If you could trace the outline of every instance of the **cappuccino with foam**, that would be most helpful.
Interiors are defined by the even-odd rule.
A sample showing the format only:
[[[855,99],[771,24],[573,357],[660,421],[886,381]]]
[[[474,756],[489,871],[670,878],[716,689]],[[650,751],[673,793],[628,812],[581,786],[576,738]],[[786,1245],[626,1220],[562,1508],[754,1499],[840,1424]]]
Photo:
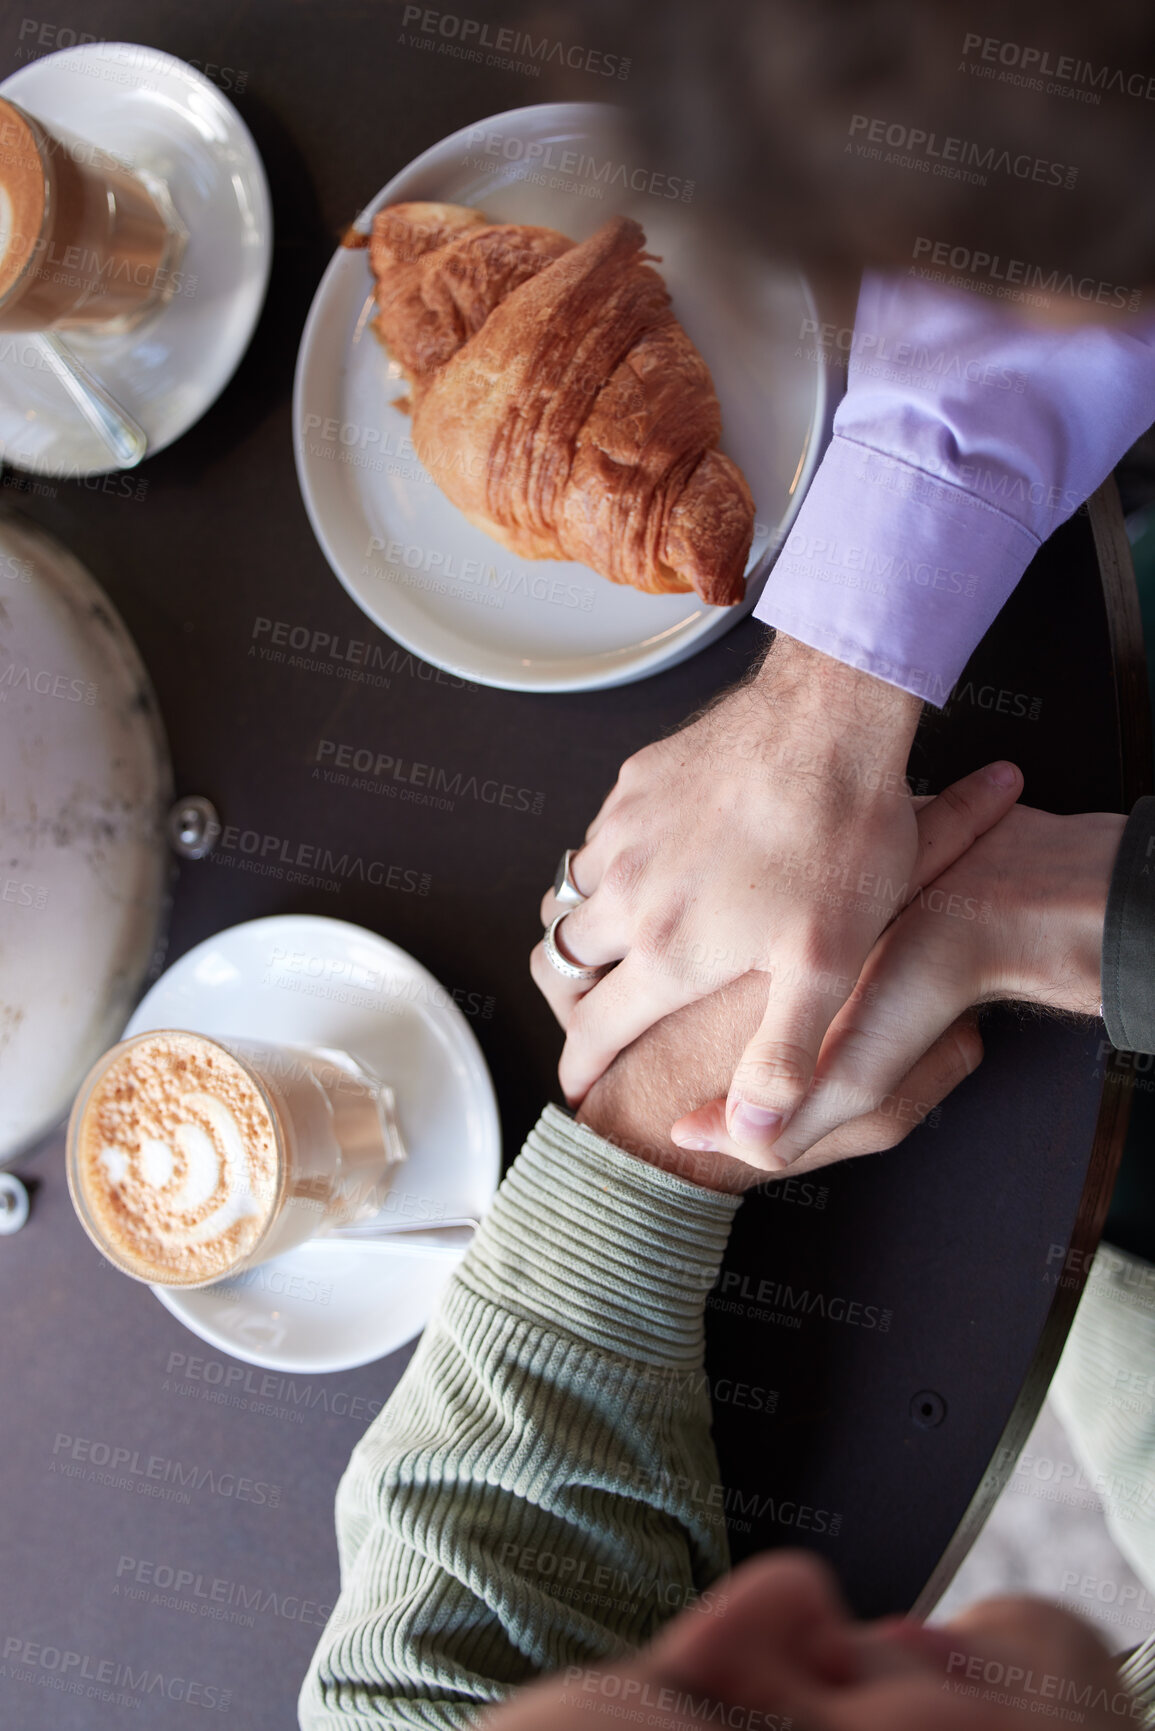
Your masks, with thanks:
[[[106,1053],[81,1087],[69,1126],[68,1179],[77,1214],[98,1248],[124,1273],[156,1285],[203,1286],[272,1257],[330,1228],[370,1217],[381,1208],[395,1163],[403,1156],[389,1093],[345,1053],[217,1040],[185,1031],[165,1030],[137,1036]]]

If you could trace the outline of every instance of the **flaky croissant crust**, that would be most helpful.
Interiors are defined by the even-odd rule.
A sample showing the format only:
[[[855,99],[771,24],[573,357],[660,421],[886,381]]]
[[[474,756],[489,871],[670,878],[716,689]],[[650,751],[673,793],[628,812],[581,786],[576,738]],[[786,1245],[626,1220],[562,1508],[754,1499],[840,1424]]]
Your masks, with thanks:
[[[411,203],[388,207],[375,217],[369,244],[378,310],[373,327],[409,380],[414,449],[446,494],[473,522],[520,556],[580,561],[614,582],[653,592],[695,591],[709,604],[728,605],[741,600],[754,520],[753,500],[740,469],[715,447],[722,431],[719,405],[704,361],[674,316],[664,281],[647,261],[640,224],[617,216],[579,245],[550,228],[490,223],[475,209],[445,204]]]

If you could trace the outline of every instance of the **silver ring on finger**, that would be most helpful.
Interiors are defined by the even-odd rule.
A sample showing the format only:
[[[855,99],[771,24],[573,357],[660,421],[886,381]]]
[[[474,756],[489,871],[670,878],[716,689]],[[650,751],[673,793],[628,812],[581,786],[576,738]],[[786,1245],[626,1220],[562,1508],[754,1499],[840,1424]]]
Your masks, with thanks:
[[[572,861],[578,849],[568,848],[563,853],[555,874],[553,893],[558,903],[568,909],[580,905],[587,899],[578,888],[572,876]]]
[[[543,947],[546,960],[555,971],[566,979],[587,982],[598,979],[608,970],[606,966],[586,966],[569,959],[561,949],[557,938],[558,929],[567,916],[568,910],[556,916],[543,938]]]

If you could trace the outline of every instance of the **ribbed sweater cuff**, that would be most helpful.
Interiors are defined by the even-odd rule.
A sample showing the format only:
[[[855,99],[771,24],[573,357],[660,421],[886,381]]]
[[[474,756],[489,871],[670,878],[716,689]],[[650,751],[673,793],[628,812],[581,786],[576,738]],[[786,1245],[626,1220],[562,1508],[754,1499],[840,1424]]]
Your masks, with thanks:
[[[1142,1705],[1143,1710],[1136,1722],[1147,1728],[1155,1724],[1155,1636],[1151,1636],[1120,1663],[1120,1679]]]
[[[739,1198],[701,1188],[624,1153],[552,1105],[543,1114],[506,1177],[457,1277],[483,1297],[543,1322],[590,1345],[644,1362],[663,1365],[698,1364],[702,1359],[704,1302],[717,1277]]]

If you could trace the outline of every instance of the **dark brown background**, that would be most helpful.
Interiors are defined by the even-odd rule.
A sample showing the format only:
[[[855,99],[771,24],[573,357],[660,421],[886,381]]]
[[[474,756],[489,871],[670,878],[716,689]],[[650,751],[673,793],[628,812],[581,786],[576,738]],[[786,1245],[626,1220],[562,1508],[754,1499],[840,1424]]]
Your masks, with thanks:
[[[300,326],[338,233],[377,189],[418,152],[461,124],[550,95],[536,80],[463,65],[399,44],[399,5],[124,1],[54,7],[22,36],[25,5],[0,7],[0,73],[59,42],[62,29],[155,45],[202,64],[234,99],[264,155],[275,204],[276,246],[269,301],[250,351],[220,402],[176,446],[144,465],[145,497],[128,500],[93,484],[4,482],[4,498],[60,536],[112,595],[151,670],[171,743],[179,791],[209,794],[225,823],[380,858],[431,878],[427,896],[346,883],[338,893],[302,890],[213,861],[180,866],[169,959],[223,926],[264,914],[304,910],[362,923],[403,944],[449,988],[493,998],[492,1016],[472,1019],[497,1085],[509,1157],[551,1094],[560,1036],[526,976],[540,894],[564,845],[578,840],[626,755],[675,723],[745,668],[765,634],[749,621],[688,664],[632,687],[583,695],[533,697],[436,682],[418,663],[379,690],[249,657],[258,617],[340,637],[382,641],[329,572],[301,508],[291,456],[290,396]],[[977,1490],[985,1507],[1000,1439],[1022,1435],[1073,1304],[1079,1280],[1056,1285],[1087,1181],[1100,1094],[1100,1033],[1000,1015],[989,1019],[984,1066],[900,1152],[833,1171],[746,1204],[735,1233],[720,1299],[748,1296],[765,1279],[870,1307],[874,1327],[809,1315],[799,1330],[711,1306],[711,1374],[778,1393],[774,1414],[719,1397],[715,1413],[735,1551],[800,1540],[825,1550],[863,1612],[909,1606],[930,1578]],[[0,1643],[26,1639],[233,1692],[226,1719],[251,1731],[291,1727],[297,1690],[323,1618],[300,1614],[299,1600],[331,1605],[337,1587],[331,1495],[368,1411],[392,1389],[408,1353],[340,1377],[290,1379],[262,1413],[215,1403],[212,1380],[231,1362],[199,1345],[142,1289],[107,1272],[72,1218],[57,1137],[20,1169],[40,1181],[31,1225],[0,1247],[0,1300],[6,1322],[0,1450],[5,1561],[0,1577]],[[1143,760],[1121,769],[1108,633],[1088,517],[1083,513],[1046,548],[967,675],[971,691],[923,730],[911,774],[934,787],[999,754],[1023,764],[1029,801],[1057,809],[1120,808],[1142,788]],[[540,816],[463,801],[452,814],[381,802],[310,778],[321,736],[543,792]],[[202,1490],[182,1507],[60,1473],[60,1434],[161,1456],[280,1487],[276,1509]],[[138,1710],[101,1704],[11,1674],[0,1671],[0,1718],[17,1729],[195,1725],[202,1710],[152,1695]],[[116,1593],[123,1557],[215,1576],[278,1598],[247,1628]],[[1077,1243],[1092,1243],[1112,1146],[1105,1117]],[[214,1365],[182,1396],[168,1366],[182,1352]],[[569,93],[617,100],[624,88],[591,75]],[[943,1404],[940,1423],[918,1424],[924,1390]],[[530,13],[509,0],[498,22],[518,27]]]

